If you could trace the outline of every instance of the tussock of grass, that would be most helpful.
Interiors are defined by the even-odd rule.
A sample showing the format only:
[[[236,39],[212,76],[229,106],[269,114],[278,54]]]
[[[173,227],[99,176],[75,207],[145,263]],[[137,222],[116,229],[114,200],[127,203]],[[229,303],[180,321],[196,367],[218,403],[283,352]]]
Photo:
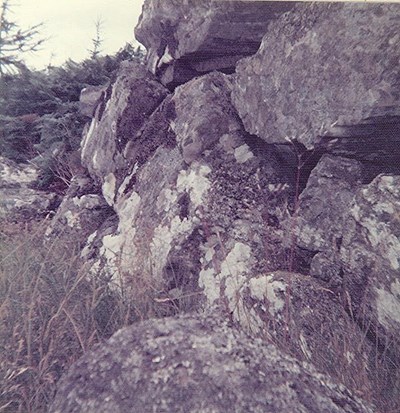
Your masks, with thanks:
[[[96,343],[107,337],[124,324],[124,310],[121,300],[116,306],[117,298],[105,285],[93,280],[88,280],[85,275],[79,273],[80,262],[78,245],[64,248],[61,239],[43,246],[43,234],[47,223],[40,223],[29,227],[4,226],[0,236],[0,411],[11,412],[45,412],[48,404],[53,398],[57,382],[63,373],[71,364]]]

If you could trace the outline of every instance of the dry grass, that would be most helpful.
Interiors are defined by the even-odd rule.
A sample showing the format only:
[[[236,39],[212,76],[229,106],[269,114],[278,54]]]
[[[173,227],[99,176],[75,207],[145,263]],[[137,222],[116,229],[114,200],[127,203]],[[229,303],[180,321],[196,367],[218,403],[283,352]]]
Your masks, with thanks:
[[[105,284],[101,285],[99,281],[89,280],[80,272],[79,248],[63,248],[62,241],[56,240],[49,245],[43,246],[43,234],[46,222],[27,226],[3,225],[0,234],[0,401],[0,412],[22,412],[37,413],[44,412],[54,395],[57,382],[65,370],[86,351],[96,343],[109,336],[124,324],[124,320],[128,318],[123,303]]]

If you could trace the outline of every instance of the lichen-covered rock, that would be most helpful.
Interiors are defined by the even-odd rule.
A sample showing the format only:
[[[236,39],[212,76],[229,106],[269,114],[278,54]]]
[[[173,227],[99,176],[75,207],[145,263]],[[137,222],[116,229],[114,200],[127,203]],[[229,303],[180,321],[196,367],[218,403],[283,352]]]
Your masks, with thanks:
[[[286,223],[289,230],[293,232],[297,244],[300,248],[311,251],[314,255],[311,262],[311,275],[328,282],[333,286],[339,285],[341,276],[341,267],[339,263],[339,252],[343,237],[343,232],[348,211],[353,204],[356,190],[362,184],[363,172],[362,165],[356,160],[328,155],[324,155],[312,172],[307,182],[307,186],[299,197],[298,210],[293,218]]]
[[[251,338],[231,327],[215,315],[211,316],[193,315],[149,321],[120,330],[107,343],[88,353],[76,363],[62,380],[49,413],[108,413],[147,412],[224,413],[230,411],[248,413],[255,412],[264,413],[282,411],[297,413],[373,413],[367,405],[355,397],[343,386],[332,383],[329,378],[318,373],[309,364],[302,364],[278,351],[273,345],[267,345],[260,340]]]
[[[358,389],[366,398],[376,393],[375,381],[376,353],[373,344],[365,339],[365,335],[346,312],[337,292],[313,277],[290,272],[276,271],[272,273],[256,275],[236,289],[236,307],[231,316],[253,334],[273,342],[298,359],[310,362],[320,370],[343,383],[351,389]]]
[[[400,345],[399,337],[400,333],[400,186],[400,177],[380,175],[369,184],[358,189],[354,202],[349,211],[343,229],[343,238],[340,250],[340,259],[343,267],[344,287],[351,300],[351,309],[364,325],[369,325],[383,341],[388,340],[399,349]]]
[[[83,247],[86,243],[89,236],[101,227],[105,219],[114,214],[113,209],[108,205],[103,196],[99,193],[99,189],[88,176],[81,175],[73,177],[69,188],[48,227],[45,234],[47,241],[62,238],[67,245],[71,243]]]
[[[97,107],[95,115],[82,142],[82,162],[88,169],[93,178],[97,178],[100,183],[107,186],[116,186],[116,177],[123,180],[124,174],[132,162],[124,156],[125,147],[130,140],[134,140],[136,136],[140,131],[148,117],[152,114],[168,94],[167,90],[150,74],[142,64],[135,62],[124,62],[121,67],[117,81],[102,94],[103,97]],[[111,206],[113,200],[106,199]]]
[[[315,254],[311,262],[311,274],[315,277],[328,282],[328,286],[340,295],[347,310],[358,324],[368,331],[369,337],[379,343],[379,351],[390,354],[391,363],[399,366],[398,353],[400,346],[398,338],[400,331],[400,270],[400,224],[399,215],[400,207],[399,176],[378,175],[370,184],[361,183],[360,165],[357,161],[329,156],[324,156],[311,175],[306,188],[300,198],[298,215],[289,221],[289,225],[294,230],[298,246]],[[397,369],[391,369],[394,375]]]
[[[233,100],[246,129],[270,143],[283,143],[288,139],[295,139],[309,149],[324,145],[330,150],[345,156],[358,156],[369,161],[378,160],[394,165],[399,158],[399,130],[400,100],[398,80],[400,74],[399,57],[400,5],[396,4],[326,3],[298,5],[288,13],[270,24],[257,54],[240,61],[237,66],[236,84],[233,94]]]
[[[79,103],[79,107],[80,113],[88,117],[93,117],[98,106],[101,101],[104,100],[108,85],[103,86],[88,86],[82,89],[80,96]]]
[[[314,253],[311,265],[311,274],[330,283],[332,287],[344,288],[352,302],[352,311],[367,319],[379,329],[383,329],[386,335],[396,338],[400,332],[400,302],[398,288],[400,284],[400,222],[398,214],[400,207],[399,177],[380,175],[368,184],[362,184],[360,164],[356,161],[328,156],[324,156],[311,175],[306,188],[300,196],[298,215],[291,219],[289,224],[295,232],[297,245]]]
[[[135,31],[136,38],[147,48],[147,66],[152,73],[160,75],[163,83],[173,86],[186,82],[199,74],[203,74],[214,70],[233,71],[236,63],[240,58],[254,54],[257,50],[270,21],[275,19],[281,14],[293,7],[293,2],[226,1],[204,0],[176,1],[146,0],[143,7],[143,11]]]
[[[141,133],[148,139],[131,140],[127,146],[131,159],[137,159],[132,169],[120,186],[116,182],[103,184],[103,195],[113,206],[119,220],[117,232],[104,237],[93,266],[96,272],[100,269],[116,280],[131,282],[138,279],[146,279],[155,291],[165,294],[191,295],[204,293],[206,301],[211,304],[220,299],[227,299],[231,308],[235,305],[233,285],[254,274],[281,266],[286,257],[280,247],[283,234],[279,222],[289,215],[286,206],[289,201],[292,178],[289,165],[285,165],[279,157],[279,151],[248,135],[244,132],[230,101],[231,81],[229,76],[214,72],[179,87],[149,118]],[[164,125],[156,131],[155,125]]]
[[[0,220],[8,219],[13,221],[22,220],[28,220],[42,218],[57,207],[60,201],[59,196],[55,194],[33,189],[30,186],[34,185],[38,177],[38,171],[32,164],[18,164],[6,158],[0,157]]]

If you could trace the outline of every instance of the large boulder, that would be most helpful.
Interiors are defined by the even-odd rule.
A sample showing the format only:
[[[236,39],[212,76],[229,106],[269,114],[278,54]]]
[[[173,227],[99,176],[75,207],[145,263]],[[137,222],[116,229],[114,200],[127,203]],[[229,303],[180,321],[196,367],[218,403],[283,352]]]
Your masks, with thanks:
[[[400,224],[399,215],[400,207],[399,176],[379,175],[370,183],[363,183],[360,163],[354,160],[324,156],[313,171],[299,200],[299,208],[295,217],[289,220],[288,225],[293,230],[297,246],[313,255],[309,269],[312,276],[327,283],[326,286],[341,297],[344,307],[352,318],[377,345],[379,352],[395,366],[400,366],[399,354],[400,312],[400,271]],[[397,369],[391,369],[395,376]]]
[[[382,343],[388,343],[399,351],[400,347],[400,218],[400,176],[379,175],[370,184],[360,187],[356,192],[354,201],[349,210],[343,229],[343,237],[339,253],[343,269],[344,289],[350,298],[350,309],[359,319],[362,323],[374,332]]]
[[[136,162],[121,184],[115,178],[113,185],[103,185],[103,194],[113,207],[120,220],[117,231],[104,237],[93,266],[96,272],[100,268],[111,277],[129,283],[136,279],[145,279],[154,290],[167,295],[172,291],[179,296],[194,295],[203,296],[210,305],[220,299],[228,299],[230,308],[235,306],[234,292],[229,285],[239,278],[264,271],[279,268],[286,259],[285,252],[280,247],[284,235],[278,223],[289,216],[286,206],[290,199],[293,176],[276,149],[246,134],[231,104],[230,97],[232,82],[229,76],[214,72],[183,85],[152,114],[144,126],[140,138],[128,142],[126,152]],[[86,138],[89,146],[96,135]]]
[[[248,413],[255,412],[264,413],[281,411],[297,413],[372,413],[372,409],[351,394],[345,387],[335,384],[327,377],[317,373],[310,365],[302,364],[278,351],[273,345],[267,345],[260,340],[250,338],[243,333],[231,327],[215,315],[207,317],[200,314],[149,321],[120,330],[105,344],[81,358],[62,380],[49,413],[110,413],[147,412],[224,413],[230,411]]]
[[[385,164],[394,167],[399,158],[400,100],[398,79],[400,75],[400,44],[398,37],[400,26],[400,4],[377,4],[345,3],[313,4],[298,5],[288,13],[270,24],[258,52],[254,56],[241,60],[237,65],[236,83],[233,94],[233,100],[247,131],[257,135],[269,143],[284,143],[290,140],[295,140],[311,150],[320,147],[340,155],[356,157],[360,159]]]
[[[167,90],[149,73],[141,63],[135,62],[124,62],[121,66],[117,81],[101,93],[100,100],[97,104],[94,116],[81,144],[82,152],[82,163],[96,180],[107,187],[114,186],[116,177],[124,176],[132,161],[124,156],[124,150],[129,140],[135,140],[148,117],[154,112],[168,94]],[[105,198],[111,204],[112,200]]]
[[[361,167],[357,161],[329,156],[324,156],[312,173],[306,188],[301,195],[297,214],[288,224],[294,231],[297,245],[303,249],[311,251],[314,255],[311,264],[311,275],[329,283],[331,287],[342,289],[352,303],[351,311],[361,317],[366,317],[371,328],[378,328],[381,336],[392,337],[395,342],[400,332],[400,303],[398,290],[400,283],[399,271],[400,265],[400,223],[398,213],[400,206],[399,176],[378,175],[370,184],[363,184],[361,180]]]
[[[38,169],[31,164],[18,164],[6,158],[0,157],[0,220],[13,220],[11,221],[39,219],[45,216],[56,208],[60,202],[60,197],[56,194],[38,190],[31,188],[36,183],[39,173]]]
[[[147,48],[147,67],[154,74],[159,74],[164,84],[172,87],[185,82],[198,75],[215,70],[220,70],[226,73],[233,72],[237,61],[256,52],[269,23],[294,6],[294,2],[225,1],[207,0],[174,1],[152,0],[145,0],[142,13],[135,31],[136,38]]]
[[[313,170],[307,182],[307,186],[299,197],[298,208],[294,217],[287,222],[288,231],[292,232],[297,244],[301,249],[311,251],[313,255],[310,266],[311,275],[324,281],[334,288],[340,286],[342,277],[341,266],[339,262],[339,252],[342,242],[346,219],[349,211],[354,202],[356,189],[361,186],[363,177],[363,169],[361,164],[356,160],[328,155],[324,155]]]

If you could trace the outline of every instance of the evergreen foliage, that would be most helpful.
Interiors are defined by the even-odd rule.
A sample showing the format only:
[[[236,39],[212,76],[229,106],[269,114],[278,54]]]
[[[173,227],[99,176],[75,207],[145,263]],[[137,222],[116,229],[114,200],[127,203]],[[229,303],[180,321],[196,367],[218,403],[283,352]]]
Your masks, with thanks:
[[[10,4],[8,0],[3,0],[0,10],[0,76],[6,73],[14,73],[26,67],[20,55],[24,53],[37,51],[45,39],[38,37],[42,24],[35,25],[27,29],[22,29],[14,22],[9,20],[8,16],[10,13]]]
[[[133,59],[141,59],[144,55],[142,50],[128,44],[113,56],[98,56],[89,58],[80,63],[69,60],[61,67],[50,67],[45,71],[32,71],[24,66],[18,73],[7,73],[0,76],[0,155],[21,162],[31,161],[40,167],[42,174],[42,178],[38,183],[39,188],[45,189],[57,178],[54,174],[54,163],[69,152],[79,148],[83,127],[89,119],[79,112],[79,98],[82,89],[90,85],[96,86],[112,82],[121,61]]]

